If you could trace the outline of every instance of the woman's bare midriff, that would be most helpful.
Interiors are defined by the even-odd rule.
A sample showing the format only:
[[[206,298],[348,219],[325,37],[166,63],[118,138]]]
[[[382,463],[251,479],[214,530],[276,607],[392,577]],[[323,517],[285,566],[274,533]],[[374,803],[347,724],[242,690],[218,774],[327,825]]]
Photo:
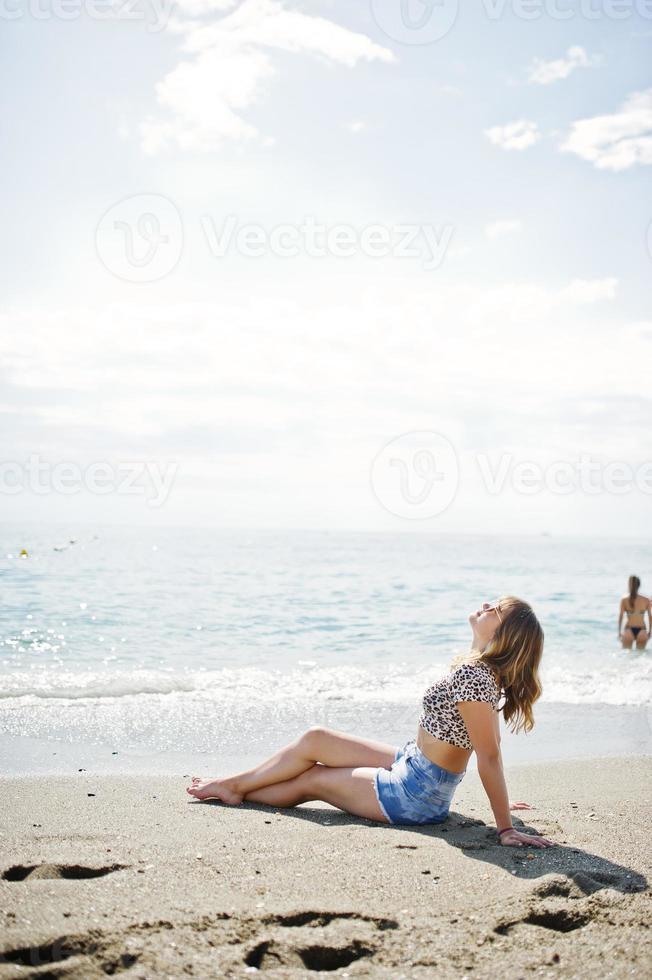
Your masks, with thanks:
[[[645,627],[645,622],[644,617],[642,612],[637,612],[635,613],[631,613],[627,621],[625,628],[632,627]]]
[[[469,759],[472,753],[468,750],[453,745],[436,738],[428,733],[423,727],[419,726],[416,741],[417,746],[430,761],[453,773],[459,773],[465,770]]]

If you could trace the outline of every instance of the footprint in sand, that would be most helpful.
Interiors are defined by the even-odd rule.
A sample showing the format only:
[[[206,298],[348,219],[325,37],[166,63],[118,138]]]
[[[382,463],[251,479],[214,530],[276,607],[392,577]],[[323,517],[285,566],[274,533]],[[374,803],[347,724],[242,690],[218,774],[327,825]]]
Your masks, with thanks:
[[[45,864],[37,865],[15,865],[5,870],[1,876],[3,880],[15,882],[36,879],[88,879],[106,876],[111,873],[129,867],[128,865],[114,864],[109,866],[95,867],[88,867],[79,865]]]
[[[255,943],[244,955],[244,965],[261,970],[281,967],[321,971],[332,971],[344,968],[361,959],[373,957],[379,949],[377,937],[378,932],[399,928],[397,920],[362,915],[358,913],[333,913],[310,910],[304,910],[284,915],[269,915],[260,920],[262,926],[276,927],[275,931]],[[290,940],[287,934],[288,928],[296,932]]]
[[[77,956],[92,958],[93,962],[98,963],[102,971],[107,974],[113,974],[127,970],[135,964],[140,957],[136,954],[119,952],[114,941],[102,942],[89,935],[61,936],[52,941],[38,945],[22,946],[11,949],[0,950],[0,962],[12,963],[22,967],[30,967],[36,969],[44,965],[57,964]],[[37,976],[63,976],[63,973],[49,971],[32,975]],[[84,975],[75,972],[73,967],[72,975]]]
[[[638,914],[631,904],[634,900],[632,893],[645,891],[644,883],[632,880],[626,873],[619,874],[605,871],[590,871],[578,870],[562,875],[549,875],[532,887],[525,902],[516,902],[515,914],[503,917],[496,924],[493,931],[500,935],[509,935],[513,930],[529,926],[547,929],[559,933],[573,932],[591,923],[599,923],[607,927],[614,926],[609,910],[614,902],[625,909],[630,909],[634,920],[638,922]]]

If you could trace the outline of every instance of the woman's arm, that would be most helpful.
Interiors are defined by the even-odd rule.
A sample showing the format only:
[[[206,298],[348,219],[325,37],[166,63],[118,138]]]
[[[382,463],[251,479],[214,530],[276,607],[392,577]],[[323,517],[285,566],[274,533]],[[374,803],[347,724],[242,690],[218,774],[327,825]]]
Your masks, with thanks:
[[[510,811],[521,810],[530,810],[534,808],[529,803],[522,801],[518,801],[516,802],[510,802],[509,807]],[[494,724],[498,746],[500,746],[501,739],[500,728],[500,720],[499,722],[500,715],[498,711],[494,711],[493,716]]]
[[[507,788],[504,776],[499,740],[500,738],[494,718],[495,712],[490,704],[483,702],[469,702],[457,702],[457,707],[464,721],[477,757],[478,772],[493,811],[497,831],[508,831],[500,834],[501,844],[513,846],[522,846],[526,844],[530,846],[543,847],[551,846],[553,842],[541,836],[525,834],[513,829]]]
[[[624,600],[621,599],[620,604],[619,610],[618,631],[618,636],[621,637],[621,632],[622,624],[624,613]]]

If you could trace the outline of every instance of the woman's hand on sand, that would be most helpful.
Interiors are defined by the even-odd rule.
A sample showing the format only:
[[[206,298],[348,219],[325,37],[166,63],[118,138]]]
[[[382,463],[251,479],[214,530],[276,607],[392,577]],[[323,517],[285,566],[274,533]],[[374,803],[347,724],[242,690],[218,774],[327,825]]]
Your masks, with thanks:
[[[513,811],[516,810],[528,810],[535,809],[529,803],[521,801],[517,801],[519,802],[514,802],[509,804],[509,809]]]
[[[526,846],[542,848],[551,846],[555,846],[554,842],[543,836],[527,834],[514,829],[504,832],[500,837],[500,843],[504,846],[514,846],[519,847]]]

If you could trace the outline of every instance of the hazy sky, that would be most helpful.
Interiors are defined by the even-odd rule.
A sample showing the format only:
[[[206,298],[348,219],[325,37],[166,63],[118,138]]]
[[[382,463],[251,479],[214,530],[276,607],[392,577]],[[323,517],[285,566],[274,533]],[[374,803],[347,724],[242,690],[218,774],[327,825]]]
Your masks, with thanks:
[[[566,532],[650,536],[652,319],[652,75],[652,3],[605,0],[470,3],[328,0],[182,0],[176,3],[75,0],[0,0],[3,164],[0,253],[0,373],[3,437],[0,501],[3,519],[407,530]]]

